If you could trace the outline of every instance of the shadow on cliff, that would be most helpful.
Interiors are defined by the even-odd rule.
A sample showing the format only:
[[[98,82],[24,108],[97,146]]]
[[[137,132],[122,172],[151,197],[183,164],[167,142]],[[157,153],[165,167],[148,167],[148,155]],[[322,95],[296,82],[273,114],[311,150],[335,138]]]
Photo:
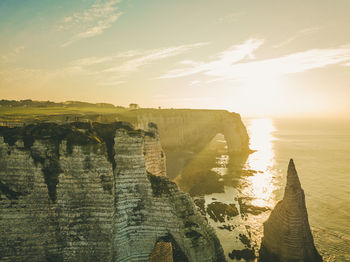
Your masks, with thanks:
[[[238,178],[243,174],[243,167],[247,160],[249,153],[228,153],[227,145],[225,138],[222,134],[218,134],[197,154],[192,153],[183,164],[183,169],[179,171],[179,175],[174,180],[183,191],[188,193],[192,196],[197,196],[215,193],[220,193],[224,192],[224,186],[235,186]],[[179,165],[174,168],[181,169]]]

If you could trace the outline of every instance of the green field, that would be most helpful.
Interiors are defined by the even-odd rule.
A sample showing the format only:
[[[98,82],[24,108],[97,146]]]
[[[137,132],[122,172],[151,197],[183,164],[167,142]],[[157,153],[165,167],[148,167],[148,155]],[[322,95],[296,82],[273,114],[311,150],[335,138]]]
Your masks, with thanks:
[[[96,104],[81,102],[80,101],[59,103],[26,100],[20,101],[16,101],[0,100],[0,123],[22,123],[45,122],[60,122],[83,121],[92,120],[90,121],[108,122],[120,120],[125,121],[132,121],[139,116],[143,114],[156,113],[166,117],[181,112],[185,113],[190,111],[192,112],[209,111],[207,110],[179,109],[159,109],[151,108],[133,109],[106,104],[102,103]],[[218,112],[221,110],[214,110]]]
[[[2,106],[0,109],[0,121],[5,122],[25,122],[48,121],[58,121],[71,120],[85,118],[89,119],[91,117],[95,118],[101,115],[115,115],[124,113],[131,110],[126,108],[122,108],[96,107],[74,107],[66,106],[44,107],[12,107]]]

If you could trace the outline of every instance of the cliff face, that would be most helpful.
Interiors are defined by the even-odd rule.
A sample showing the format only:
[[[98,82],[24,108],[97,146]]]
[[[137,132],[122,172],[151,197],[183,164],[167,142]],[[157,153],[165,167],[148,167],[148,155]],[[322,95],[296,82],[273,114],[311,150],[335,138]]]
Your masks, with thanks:
[[[156,123],[162,140],[162,146],[169,161],[167,161],[167,176],[172,179],[176,177],[196,154],[206,147],[210,142],[218,133],[222,133],[227,141],[228,150],[231,156],[230,161],[233,160],[240,165],[242,161],[235,156],[247,155],[249,151],[249,140],[246,129],[239,114],[230,112],[223,110],[205,110],[183,109],[137,109],[133,110],[119,109],[103,111],[99,110],[94,111],[93,107],[88,110],[69,110],[69,104],[64,107],[60,108],[57,114],[53,115],[48,115],[39,110],[35,111],[35,120],[30,114],[21,117],[23,122],[17,122],[18,117],[10,111],[6,111],[6,121],[2,122],[0,120],[0,125],[11,126],[18,126],[39,121],[46,122],[67,123],[73,121],[82,121],[86,122],[93,121],[103,123],[111,123],[117,121],[125,121],[131,123],[136,127],[141,129],[146,130],[149,122]],[[86,103],[76,103],[82,106]],[[22,103],[14,102],[17,106]],[[40,102],[44,105],[47,102]]]
[[[174,178],[178,175],[194,156],[207,146],[210,142],[218,133],[222,133],[225,137],[229,153],[232,156],[230,160],[235,160],[235,155],[245,155],[249,150],[249,138],[245,127],[241,119],[239,114],[233,113],[223,110],[205,110],[167,109],[163,110],[149,109],[140,109],[127,112],[118,116],[118,119],[133,123],[137,128],[146,129],[149,122],[153,122],[157,124],[160,135],[162,139],[162,145],[167,157],[167,173],[170,178]]]
[[[89,257],[93,260],[99,258],[110,259],[112,222],[113,214],[113,198],[112,189],[113,173],[112,166],[108,161],[105,156],[103,147],[95,146],[89,148],[82,146],[74,147],[72,154],[67,154],[67,143],[63,142],[59,148],[59,154],[58,165],[50,164],[50,157],[55,156],[54,147],[49,141],[36,140],[30,149],[41,155],[44,160],[43,164],[36,162],[30,151],[25,149],[22,141],[17,141],[15,145],[11,146],[0,139],[0,181],[4,185],[1,191],[0,212],[0,239],[0,261],[50,261],[77,260]],[[54,177],[46,178],[44,172],[53,176],[55,168],[59,168],[58,183],[54,186]],[[90,149],[94,149],[95,153],[89,153]]]
[[[150,257],[166,256],[168,260],[180,257],[184,261],[223,261],[222,249],[213,231],[202,217],[198,214],[190,197],[178,190],[177,186],[165,177],[165,159],[155,127],[151,125],[148,132],[133,130],[129,125],[118,123],[106,125],[77,123],[64,126],[49,124],[12,129],[0,127],[0,261],[148,261]]]
[[[313,237],[309,225],[304,192],[302,188],[292,159],[291,158],[288,168],[287,183],[283,200],[279,202],[271,213],[270,217],[264,224],[264,235],[260,252],[260,261],[282,261],[315,262],[322,261],[322,257],[318,253],[314,245]]]
[[[245,126],[242,122],[239,114],[233,113],[223,110],[180,110],[182,109],[170,110],[136,110],[140,113],[135,114],[137,127],[142,129],[146,128],[149,122],[153,122],[157,124],[162,141],[164,150],[190,150],[195,152],[207,145],[216,134],[222,133],[227,141],[229,152],[233,154],[240,153],[248,151],[249,140]],[[129,115],[125,113],[125,118]]]

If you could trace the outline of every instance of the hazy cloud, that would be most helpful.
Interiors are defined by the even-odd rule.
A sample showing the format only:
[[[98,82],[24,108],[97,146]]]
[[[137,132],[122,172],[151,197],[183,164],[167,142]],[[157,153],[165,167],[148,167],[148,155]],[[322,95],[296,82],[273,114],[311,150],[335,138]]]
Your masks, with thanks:
[[[291,37],[275,45],[272,46],[275,48],[279,48],[288,44],[299,38],[304,36],[307,35],[318,32],[319,30],[319,28],[317,27],[310,27],[299,31]]]
[[[58,30],[71,30],[76,34],[71,39],[63,44],[62,47],[65,47],[81,39],[88,38],[101,34],[105,30],[111,27],[113,24],[122,14],[119,10],[118,4],[120,3],[120,0],[96,0],[92,6],[88,9],[84,11],[80,12],[75,12],[73,15],[65,17],[58,26]]]
[[[245,12],[241,11],[242,12],[238,12],[232,13],[228,15],[218,18],[215,22],[219,24],[226,23],[230,23],[238,21],[241,17],[245,16],[246,14]]]
[[[176,56],[197,48],[207,45],[209,43],[196,43],[194,44],[184,45],[148,50],[132,50],[104,57],[89,57],[73,61],[70,63],[69,68],[71,72],[83,72],[91,75],[95,75],[98,83],[104,85],[110,85],[124,83],[124,79],[132,73],[137,72],[142,67],[163,59]]]
[[[128,51],[116,54],[112,54],[108,56],[100,57],[89,57],[76,60],[72,62],[71,61],[71,65],[82,67],[87,67],[102,64],[106,64],[110,62],[114,62],[120,60],[130,58],[137,56],[143,55],[147,51],[135,50],[131,50],[129,51]]]
[[[262,41],[256,40],[249,40],[240,45],[234,46],[218,55],[217,58],[209,62],[187,61],[183,61],[182,64],[186,65],[184,68],[173,70],[159,78],[174,78],[187,76],[200,73],[212,77],[216,80],[238,80],[261,77],[262,78],[278,76],[306,71],[317,68],[321,68],[326,66],[350,61],[350,45],[342,46],[337,48],[321,49],[314,49],[287,55],[280,57],[262,60],[244,61],[246,57],[254,59],[254,51],[261,46]]]
[[[134,54],[130,55],[131,58],[124,62],[119,65],[108,68],[103,71],[105,72],[112,72],[127,73],[137,71],[141,67],[155,61],[164,59],[170,57],[176,56],[180,54],[184,53],[195,48],[207,45],[207,43],[197,43],[190,45],[184,45],[173,47],[157,49],[146,51],[142,53]]]
[[[20,53],[24,50],[24,46],[18,46],[5,53],[7,54],[0,55],[1,59],[2,62],[6,63],[15,61],[18,57]]]
[[[159,78],[173,78],[186,76],[195,74],[199,73],[214,74],[218,74],[219,71],[223,72],[227,70],[234,64],[238,62],[247,58],[250,59],[254,59],[254,51],[262,45],[264,41],[257,39],[250,39],[239,45],[235,45],[228,49],[214,56],[212,61],[208,62],[200,62],[189,60],[185,60],[179,63],[186,66],[185,68],[173,70],[162,76]]]
[[[143,67],[157,61],[182,54],[191,50],[209,44],[207,43],[196,43],[194,44],[184,45],[148,50],[131,50],[103,57],[89,57],[75,60],[66,65],[56,69],[39,69],[16,68],[4,70],[0,70],[0,84],[7,85],[23,82],[32,82],[41,85],[49,80],[52,81],[56,78],[76,76],[76,75],[85,76],[94,81],[97,85],[110,86],[115,86],[125,83],[131,73],[134,73]]]
[[[23,83],[30,83],[34,86],[38,87],[44,85],[48,80],[53,78],[58,74],[58,70],[53,70],[33,69],[19,67],[15,68],[0,70],[0,86],[6,87],[15,86],[23,86]]]
[[[190,82],[189,85],[190,86],[192,86],[197,85],[201,83],[202,82],[198,80],[194,80]]]

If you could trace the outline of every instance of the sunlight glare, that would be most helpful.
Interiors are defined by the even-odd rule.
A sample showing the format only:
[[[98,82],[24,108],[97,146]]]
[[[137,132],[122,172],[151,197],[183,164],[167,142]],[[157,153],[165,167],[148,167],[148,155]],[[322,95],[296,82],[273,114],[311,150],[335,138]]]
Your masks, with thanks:
[[[253,71],[251,78],[242,80],[242,86],[236,94],[245,104],[241,105],[247,113],[262,117],[279,114],[287,110],[285,102],[287,86],[285,82],[284,78],[276,76],[261,76],[261,73],[254,73]]]
[[[274,164],[274,152],[272,146],[273,137],[272,133],[275,129],[272,120],[267,118],[262,119],[253,119],[248,126],[248,131],[250,138],[250,148],[257,151],[250,155],[246,164],[246,169],[258,171],[251,176],[245,178],[245,182],[250,186],[245,187],[243,193],[251,198],[252,198],[252,204],[256,206],[263,206],[274,207],[273,191],[276,189],[273,182],[274,178],[273,170],[272,168]]]

